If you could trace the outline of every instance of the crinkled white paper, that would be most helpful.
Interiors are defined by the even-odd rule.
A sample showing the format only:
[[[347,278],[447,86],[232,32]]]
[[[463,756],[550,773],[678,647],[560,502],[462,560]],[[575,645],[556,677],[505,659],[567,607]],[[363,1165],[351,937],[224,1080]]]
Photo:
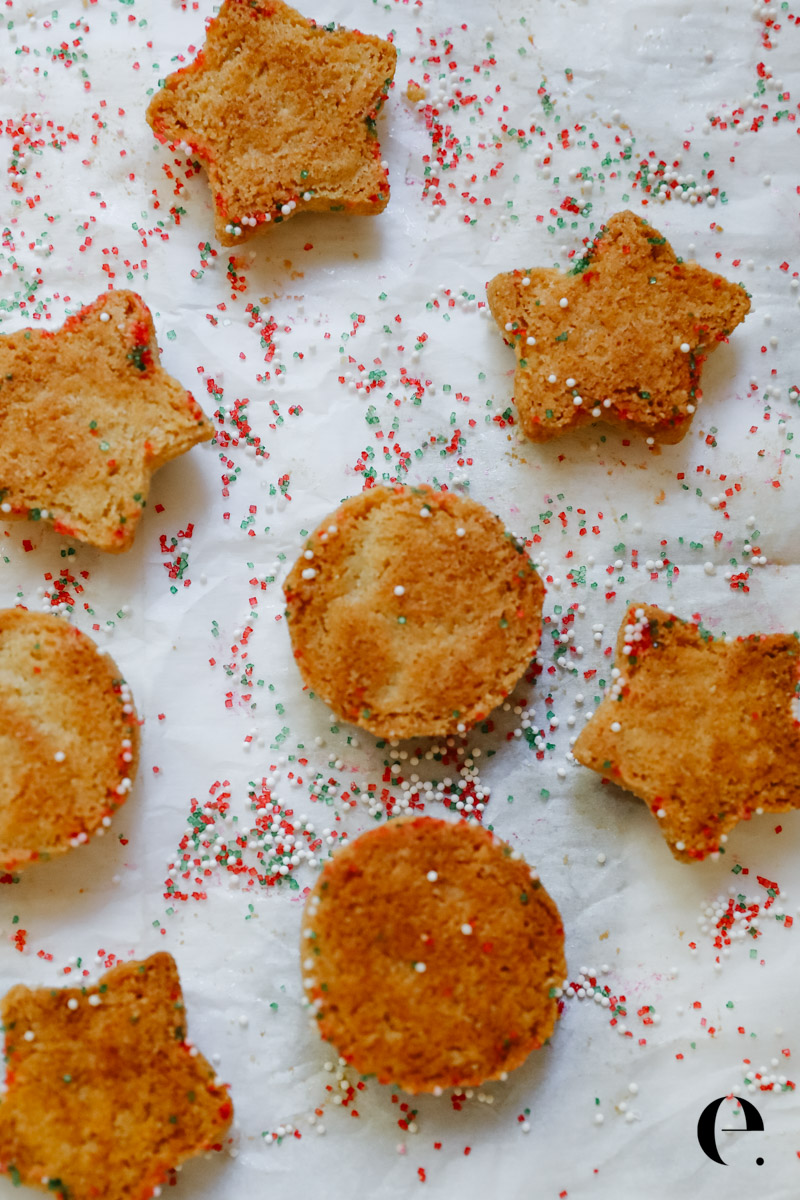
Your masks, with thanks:
[[[45,143],[2,183],[1,331],[31,322],[17,307],[38,273],[52,327],[111,283],[139,290],[154,313],[165,366],[192,389],[208,413],[248,397],[247,421],[270,457],[262,462],[247,444],[203,445],[157,474],[133,551],[118,558],[69,544],[39,523],[0,524],[0,602],[40,607],[66,568],[72,620],[110,650],[130,683],[145,727],[138,783],[107,836],[0,889],[0,977],[4,986],[73,983],[77,956],[98,976],[98,950],[125,959],[168,949],[177,959],[187,998],[190,1034],[230,1085],[236,1111],[234,1152],[186,1165],[175,1196],[227,1200],[237,1195],[507,1197],[794,1197],[800,1185],[800,1105],[778,1080],[796,1078],[798,933],[800,818],[769,814],[733,831],[722,860],[688,867],[673,861],[647,808],[568,759],[570,744],[609,674],[617,625],[629,599],[656,602],[727,634],[800,628],[796,415],[798,290],[798,123],[800,28],[789,4],[526,0],[525,4],[331,2],[307,14],[396,38],[397,78],[378,124],[393,196],[380,218],[296,217],[233,254],[214,244],[208,186],[185,157],[158,146],[143,118],[150,88],[197,51],[212,7],[155,0],[16,0],[0,9],[0,161],[13,163],[20,124],[43,122]],[[534,863],[564,916],[570,979],[592,966],[614,997],[625,996],[627,1037],[597,1000],[569,998],[552,1042],[503,1084],[489,1084],[454,1110],[449,1097],[411,1099],[370,1081],[345,1108],[330,1100],[341,1084],[302,1007],[298,939],[303,892],[317,872],[298,866],[299,889],[246,887],[212,861],[202,900],[168,901],[164,887],[192,806],[223,780],[242,823],[249,823],[248,782],[274,775],[273,794],[324,829],[353,836],[375,822],[365,810],[310,799],[313,779],[381,786],[388,752],[365,733],[332,722],[325,706],[303,691],[288,642],[280,584],[309,530],[364,482],[364,466],[391,480],[408,453],[407,479],[461,488],[534,543],[548,587],[540,680],[518,688],[551,746],[539,762],[511,711],[466,744],[483,748],[481,779],[492,788],[484,819]],[[603,425],[536,447],[507,422],[515,362],[484,307],[486,280],[501,269],[568,262],[601,221],[626,206],[648,217],[680,253],[746,284],[753,312],[704,368],[704,402],[684,443],[655,452]],[[726,1168],[705,1158],[695,1139],[700,1111],[737,1086],[761,1108],[765,1133],[717,1134]],[[770,896],[759,875],[781,892],[715,967],[713,902],[732,888],[762,905]],[[681,176],[672,192],[718,189],[726,199],[642,204],[641,160]],[[553,660],[568,605],[581,604],[564,668]],[[424,105],[449,142],[447,170],[438,165]],[[249,304],[276,323],[270,362]],[[764,555],[738,588],[725,576]],[[178,580],[167,570],[184,544],[189,561]],[[404,96],[410,79],[427,89],[422,105]],[[423,758],[422,780],[444,774]]]

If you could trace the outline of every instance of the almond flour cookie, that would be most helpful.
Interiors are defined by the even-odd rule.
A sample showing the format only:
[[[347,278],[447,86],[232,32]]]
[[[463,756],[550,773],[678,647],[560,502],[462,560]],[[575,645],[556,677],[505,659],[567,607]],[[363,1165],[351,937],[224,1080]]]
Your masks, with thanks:
[[[301,947],[306,991],[321,1033],[356,1070],[415,1093],[479,1085],[517,1067],[551,1036],[558,1016],[557,997],[566,972],[563,928],[558,910],[529,866],[511,848],[479,825],[424,818],[397,818],[345,845],[325,867],[306,904]]]
[[[131,291],[108,291],[72,317],[56,332],[34,327],[0,337],[0,519],[50,520],[57,531],[113,553],[129,549],[146,503],[152,472],[214,434],[190,393],[161,368],[151,313],[139,296]]]
[[[0,610],[0,870],[11,871],[64,853],[104,827],[126,799],[137,769],[139,729],[129,690],[112,660],[100,651],[91,640],[62,618],[18,609]]]
[[[193,63],[169,76],[150,104],[147,118],[157,138],[194,154],[206,168],[214,200],[216,236],[223,246],[233,245],[302,211],[336,211],[371,215],[384,210],[389,198],[388,170],[383,163],[374,123],[395,72],[396,52],[391,42],[336,26],[319,26],[279,0],[225,0],[217,18],[210,23],[205,45]]]
[[[284,585],[289,625],[296,661],[306,683],[345,719],[380,736],[398,738],[459,733],[481,720],[513,690],[539,646],[544,587],[526,552],[492,513],[476,502],[427,487],[377,487],[347,500],[314,531]]]
[[[691,262],[680,262],[662,234],[628,210],[612,216],[582,259],[566,275],[556,269],[517,270],[496,276],[487,286],[490,309],[506,341],[517,355],[514,397],[524,432],[534,441],[543,442],[598,418],[641,432],[649,442],[678,443],[686,434],[702,394],[699,386],[702,363],[745,317],[751,306],[745,289]]]
[[[618,636],[616,676],[608,694],[581,733],[572,751],[577,760],[646,801],[658,822],[660,830],[675,857],[689,863],[719,852],[736,823],[762,811],[782,811],[800,807],[800,728],[791,708],[797,694],[800,644],[796,635],[755,635],[730,641],[713,639],[709,633],[654,606],[630,607]]]
[[[225,1087],[217,1084],[212,1066],[186,1041],[186,1018],[177,967],[171,956],[161,952],[141,962],[125,962],[106,973],[97,986],[61,989],[13,987],[1,1002],[9,1088],[0,1101],[0,1168],[16,1184],[26,1184],[67,1200],[147,1200],[175,1166],[203,1151],[221,1149],[234,1111]]]

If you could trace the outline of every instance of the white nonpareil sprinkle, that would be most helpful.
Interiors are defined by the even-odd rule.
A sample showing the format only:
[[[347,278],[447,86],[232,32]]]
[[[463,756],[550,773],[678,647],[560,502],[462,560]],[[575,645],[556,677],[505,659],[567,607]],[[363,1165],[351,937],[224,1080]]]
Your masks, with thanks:
[[[315,578],[317,571],[313,568],[307,568],[302,571],[302,578],[306,580],[310,580]]]
[[[681,344],[680,349],[682,353],[689,353],[691,346],[685,342]]]
[[[417,962],[415,965],[415,970],[419,973],[424,973],[426,970],[426,964],[422,962]]]
[[[106,312],[100,312],[99,318],[103,323],[107,323],[110,319],[110,315]]]
[[[437,881],[438,877],[438,873],[433,870],[428,872],[426,877],[428,881],[432,883]]]
[[[461,929],[462,934],[466,936],[471,935],[473,931],[473,927],[468,923],[464,923],[466,924],[462,924]]]
[[[401,585],[397,585],[394,589],[394,595],[399,597],[405,594],[405,588]]]

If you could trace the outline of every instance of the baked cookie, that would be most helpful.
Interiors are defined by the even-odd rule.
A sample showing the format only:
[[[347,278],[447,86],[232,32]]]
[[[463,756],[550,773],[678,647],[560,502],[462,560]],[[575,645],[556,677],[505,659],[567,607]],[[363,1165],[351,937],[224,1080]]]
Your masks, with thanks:
[[[720,850],[734,824],[764,810],[783,811],[800,806],[800,726],[791,709],[799,687],[800,645],[797,635],[753,635],[731,641],[714,639],[707,632],[656,607],[632,605],[619,632],[614,683],[573,747],[574,758],[646,801],[675,857],[690,863]]]
[[[395,72],[396,52],[391,42],[336,26],[319,26],[279,0],[225,0],[216,19],[209,24],[205,46],[192,63],[169,76],[148,107],[147,118],[157,138],[194,154],[205,166],[214,199],[216,237],[225,246],[238,244],[258,230],[304,211],[336,211],[370,215],[384,210],[389,198],[388,171],[383,163],[375,122]]]
[[[685,437],[702,394],[699,387],[702,362],[746,316],[751,304],[745,289],[691,262],[680,262],[662,234],[628,210],[612,216],[581,260],[566,275],[557,269],[518,270],[496,276],[487,286],[490,309],[507,343],[514,348],[517,358],[514,398],[525,434],[539,443],[598,418],[640,431],[650,442],[675,443]]]
[[[89,840],[90,835],[110,823],[111,815],[124,803],[136,773],[140,732],[129,690],[110,657],[100,652],[94,642],[62,618],[18,609],[0,610],[0,871],[10,871],[59,855]]]
[[[129,549],[146,502],[152,472],[214,434],[191,394],[161,368],[151,313],[139,296],[130,290],[109,291],[66,321],[58,332],[33,327],[0,337],[0,521],[16,517],[51,521],[57,531],[112,553]]]
[[[216,1083],[213,1067],[186,1042],[186,1020],[178,970],[171,956],[161,952],[141,962],[126,962],[105,973],[98,986],[61,989],[13,987],[2,1001],[8,1091],[0,1100],[0,1168],[17,1184],[28,1184],[63,1200],[148,1200],[172,1167],[205,1150],[221,1148],[232,1119],[232,1105],[225,1087]]]
[[[289,626],[296,661],[306,683],[341,717],[380,736],[392,738],[460,733],[481,720],[511,692],[539,647],[544,586],[527,554],[490,511],[474,501],[427,487],[373,488],[347,500],[314,531],[284,585]]]
[[[396,818],[346,844],[325,867],[306,903],[301,946],[305,987],[321,1033],[355,1069],[414,1093],[480,1085],[518,1066],[551,1036],[558,1014],[557,994],[566,974],[562,921],[555,905],[521,855],[479,825],[426,818]]]

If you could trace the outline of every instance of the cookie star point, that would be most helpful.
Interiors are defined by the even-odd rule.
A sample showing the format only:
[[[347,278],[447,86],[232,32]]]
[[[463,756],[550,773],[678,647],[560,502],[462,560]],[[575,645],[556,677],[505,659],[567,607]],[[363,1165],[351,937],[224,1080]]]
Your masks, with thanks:
[[[391,42],[342,27],[317,25],[280,0],[225,0],[217,17],[209,25],[205,45],[192,63],[169,76],[148,107],[147,119],[158,139],[191,151],[204,163],[213,195],[216,237],[225,246],[236,245],[258,232],[304,211],[340,211],[369,215],[384,210],[389,198],[388,169],[384,166],[374,123],[394,74],[397,53]]]
[[[490,309],[504,337],[516,352],[515,397],[523,430],[533,441],[544,441],[599,418],[636,430],[658,442],[674,443],[684,438],[701,397],[700,372],[704,359],[745,317],[751,305],[745,289],[692,262],[680,262],[664,236],[629,210],[613,215],[583,256],[567,274],[553,267],[511,271],[494,277],[487,286]]]
[[[792,711],[800,664],[800,642],[796,636],[775,634],[716,640],[697,623],[685,621],[653,605],[632,605],[619,630],[614,678],[607,694],[572,748],[575,759],[646,802],[675,858],[690,863],[721,852],[734,825],[762,811],[783,811],[800,807],[800,729]]]
[[[138,294],[122,289],[109,291],[71,317],[56,331],[32,327],[0,336],[0,520],[19,518],[50,521],[57,531],[113,553],[129,549],[147,500],[151,477],[158,468],[213,435],[213,429],[190,393],[161,367],[151,313]]]
[[[7,1091],[0,1101],[0,1169],[15,1181],[75,1200],[137,1200],[150,1195],[176,1165],[205,1150],[221,1149],[233,1116],[231,1100],[209,1063],[187,1042],[184,1005],[177,968],[171,956],[160,952],[141,962],[127,962],[111,968],[96,986],[62,989],[13,987],[1,1003],[7,1065]]]

